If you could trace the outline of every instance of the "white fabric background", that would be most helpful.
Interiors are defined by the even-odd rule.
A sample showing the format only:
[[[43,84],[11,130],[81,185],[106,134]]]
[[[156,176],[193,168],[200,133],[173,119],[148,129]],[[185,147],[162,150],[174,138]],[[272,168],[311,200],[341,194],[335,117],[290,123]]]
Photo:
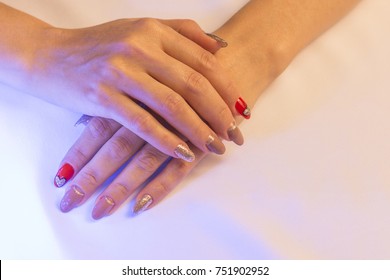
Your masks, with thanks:
[[[243,123],[242,128],[246,138],[246,145],[241,148],[228,144],[228,153],[222,157],[209,157],[161,204],[135,218],[129,216],[133,204],[124,206],[114,216],[95,222],[90,217],[94,199],[68,214],[61,213],[57,207],[65,189],[56,189],[51,183],[62,157],[81,132],[83,127],[72,127],[79,115],[48,104],[0,85],[0,259],[268,259],[300,259],[304,258],[339,259],[390,258],[390,82],[388,77],[390,68],[390,17],[390,0],[366,0],[337,25],[302,52],[285,72],[261,97],[253,111],[252,119]],[[194,18],[208,31],[215,29],[248,1],[194,0],[189,1],[169,0],[113,0],[109,1],[75,0],[2,1],[56,25],[64,27],[82,27],[118,18],[148,16],[170,18]]]

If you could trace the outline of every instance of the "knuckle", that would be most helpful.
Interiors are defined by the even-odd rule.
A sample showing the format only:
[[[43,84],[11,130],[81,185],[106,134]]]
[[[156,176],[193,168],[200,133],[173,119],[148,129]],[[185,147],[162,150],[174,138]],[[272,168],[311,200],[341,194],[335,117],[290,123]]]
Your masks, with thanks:
[[[73,147],[72,147],[67,156],[67,158],[71,158],[72,159],[71,162],[84,163],[88,161],[89,159],[89,157],[84,150],[82,146],[75,146]]]
[[[218,115],[220,120],[232,119],[230,108],[226,106],[224,106],[219,110]]]
[[[88,130],[90,134],[94,139],[105,138],[112,136],[114,133],[114,128],[111,122],[108,120],[98,117],[94,117],[89,123],[87,127]]]
[[[161,181],[163,182],[159,182],[158,189],[159,187],[160,193],[162,193],[164,196],[170,193],[174,188],[174,186],[173,186],[167,182],[165,181]]]
[[[176,181],[179,181],[185,177],[188,173],[192,165],[189,163],[182,160],[174,160],[175,164],[174,168],[175,172]]]
[[[87,170],[82,170],[78,175],[78,181],[80,184],[81,185],[85,187],[89,186],[92,187],[97,187],[99,183],[98,176],[97,178],[97,174],[94,170],[90,169],[85,169]]]
[[[135,27],[137,28],[141,31],[150,30],[148,31],[153,30],[159,27],[160,25],[159,21],[155,19],[151,18],[141,18],[135,21]]]
[[[199,26],[194,20],[190,19],[184,19],[183,21],[183,25],[187,26],[191,28],[200,28]]]
[[[128,159],[132,153],[133,152],[133,148],[134,146],[132,141],[128,137],[120,135],[112,139],[110,143],[110,154],[113,159],[121,161],[121,160]]]
[[[131,194],[131,188],[125,184],[120,183],[116,183],[111,187],[117,191],[122,198],[127,198],[127,196]]]
[[[186,89],[191,92],[196,92],[199,88],[203,88],[204,86],[205,78],[199,73],[195,71],[193,71],[187,76],[186,81]]]
[[[199,56],[199,64],[201,68],[205,70],[210,71],[217,69],[217,61],[214,55],[204,50],[203,49]]]
[[[176,115],[177,113],[182,107],[183,100],[182,100],[181,96],[178,95],[174,93],[171,93],[167,95],[164,101],[163,107],[169,115]]]
[[[88,87],[84,89],[84,96],[87,101],[97,105],[106,106],[109,102],[108,97],[104,89],[104,85],[100,82],[95,82],[97,83],[92,83],[87,86]]]
[[[148,149],[140,154],[137,158],[135,162],[136,166],[144,172],[150,173],[154,173],[163,162],[166,156],[159,151],[153,148],[149,149]]]
[[[140,113],[133,115],[130,121],[133,128],[141,134],[144,135],[149,135],[155,129],[154,125],[153,118],[151,115],[144,113]]]
[[[193,20],[189,19],[182,19],[181,21],[180,19],[180,24],[177,28],[177,30],[179,33],[183,33],[187,30],[190,31],[200,30],[200,26]]]

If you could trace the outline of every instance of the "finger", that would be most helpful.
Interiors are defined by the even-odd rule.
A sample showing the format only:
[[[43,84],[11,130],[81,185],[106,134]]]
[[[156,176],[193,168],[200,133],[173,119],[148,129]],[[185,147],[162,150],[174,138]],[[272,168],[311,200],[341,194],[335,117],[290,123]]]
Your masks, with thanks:
[[[173,38],[169,37],[163,41],[165,51],[170,55],[195,69],[207,78],[228,105],[234,115],[240,115],[246,118],[250,118],[250,109],[242,98],[240,93],[225,70],[217,63],[215,58],[211,58],[210,54],[202,48],[201,48],[194,42],[199,42],[201,40],[195,38],[204,38],[199,34],[202,32],[195,22],[191,21],[173,21],[172,28],[186,31],[184,36],[175,36],[175,34],[170,34]],[[193,43],[190,39],[190,31],[193,34],[191,38],[195,40]],[[189,47],[191,42],[193,46]],[[245,105],[244,109],[241,107]],[[213,38],[219,38],[218,36]],[[199,45],[203,47],[200,43]]]
[[[149,107],[153,111],[179,132],[200,149],[206,152],[210,151],[222,155],[225,151],[225,147],[217,135],[199,116],[193,109],[186,101],[182,96],[178,94],[170,88],[150,77],[145,75],[142,80],[140,80],[136,83],[128,84],[128,88],[132,90],[132,96]],[[150,67],[157,68],[150,61]],[[166,145],[166,139],[160,138],[159,140],[163,140]],[[156,62],[160,58],[156,58],[152,60]],[[125,83],[131,79],[127,79],[122,81]],[[207,115],[208,111],[201,111]],[[200,93],[198,99],[202,99]],[[172,75],[177,75],[177,73],[172,73]],[[167,130],[172,134],[172,130]],[[144,139],[152,144],[148,139]],[[130,72],[129,77],[133,76]],[[173,59],[169,58],[174,63]],[[162,54],[167,57],[163,52]],[[166,71],[169,71],[167,67]]]
[[[88,163],[96,153],[115,133],[121,126],[120,124],[112,120],[97,117],[93,117],[88,123],[81,135],[68,151],[61,162],[60,167],[54,179],[55,186],[62,187]]]
[[[97,220],[109,215],[116,211],[134,192],[141,185],[157,171],[160,167],[169,157],[148,144],[146,144],[131,160],[130,162],[114,180],[99,196],[96,200],[94,208],[92,212],[92,217]]]
[[[175,30],[175,31],[189,39],[208,51],[212,53],[216,53],[219,50],[228,46],[227,42],[214,34],[205,33],[197,23],[191,20],[161,20],[161,22]]]
[[[100,186],[132,156],[140,149],[144,143],[144,141],[123,126],[105,143],[99,151],[77,174],[72,181],[60,204],[61,211],[68,212],[86,201],[96,190]]]
[[[210,83],[203,75],[186,65],[167,55],[161,55],[155,57],[149,64],[149,73],[157,80],[182,96],[185,100],[196,112],[218,135],[227,140],[236,140],[230,139],[228,131],[234,124],[234,118],[229,108],[226,103]],[[192,136],[186,135],[191,142],[204,151],[197,143]],[[198,122],[189,122],[190,129],[195,124],[202,125],[198,119]],[[210,54],[203,50],[206,55],[211,56],[212,60],[216,59]],[[179,108],[176,106],[171,109]]]
[[[145,188],[140,191],[136,198],[136,204],[133,211],[135,215],[141,214],[142,212],[155,206],[169,194],[188,174],[204,157],[206,154],[199,150],[194,147],[193,148],[196,155],[196,159],[194,162],[190,163],[185,162],[174,159],[168,163],[166,167],[150,182],[149,182]]]
[[[128,96],[121,94],[110,93],[108,89],[106,89],[109,93],[107,94],[111,97],[110,102],[100,102],[102,109],[106,111],[108,117],[116,120],[138,136],[164,153],[175,158],[179,158],[188,161],[194,161],[194,155],[185,142],[172,132],[166,128],[151,114],[132,101]],[[136,93],[137,90],[130,87],[129,89]],[[145,100],[147,106],[149,101]]]

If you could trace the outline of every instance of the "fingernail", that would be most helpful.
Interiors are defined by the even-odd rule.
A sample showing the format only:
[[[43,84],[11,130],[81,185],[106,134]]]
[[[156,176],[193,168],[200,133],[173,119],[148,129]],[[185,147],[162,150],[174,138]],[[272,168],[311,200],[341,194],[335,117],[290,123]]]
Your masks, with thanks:
[[[206,146],[209,151],[220,155],[224,153],[226,149],[223,143],[216,137],[214,137],[212,136],[210,134],[206,143]]]
[[[240,97],[236,102],[235,107],[238,113],[244,117],[244,118],[249,119],[251,115],[251,111],[249,107],[247,105],[245,101]]]
[[[108,215],[115,205],[115,204],[114,200],[110,197],[108,196],[104,196],[100,198],[96,204],[92,212],[92,215],[93,219],[98,220]]]
[[[87,125],[92,118],[92,116],[86,115],[82,115],[80,118],[74,125],[76,127],[81,124]]]
[[[185,146],[181,144],[179,144],[174,151],[175,155],[179,158],[184,160],[188,162],[190,162],[194,161],[195,157],[194,153],[188,148]]]
[[[242,145],[244,143],[244,139],[242,134],[240,130],[236,125],[235,122],[233,122],[227,132],[228,135],[230,140],[234,142],[234,143],[238,145]]]
[[[137,203],[135,206],[133,211],[134,215],[138,215],[145,211],[153,202],[153,198],[149,194],[145,194]]]
[[[65,213],[70,211],[78,205],[82,200],[85,194],[84,193],[80,188],[76,186],[72,186],[66,193],[62,200],[60,204],[60,207],[61,211]]]
[[[216,41],[217,41],[220,46],[220,47],[224,48],[228,46],[228,44],[225,40],[214,34],[210,33],[206,33],[206,35],[210,37]]]
[[[71,179],[74,174],[74,169],[70,164],[66,163],[59,169],[54,179],[54,183],[56,187],[61,187],[65,185],[67,181]]]

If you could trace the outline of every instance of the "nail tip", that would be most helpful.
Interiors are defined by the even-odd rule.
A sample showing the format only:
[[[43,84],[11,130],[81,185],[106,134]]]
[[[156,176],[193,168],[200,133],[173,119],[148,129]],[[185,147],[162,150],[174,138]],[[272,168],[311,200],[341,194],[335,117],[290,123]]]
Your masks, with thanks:
[[[66,163],[61,166],[56,175],[54,178],[54,185],[58,188],[62,187],[72,178],[74,174],[74,170],[73,166],[68,163]]]
[[[84,197],[85,193],[78,187],[74,185],[66,192],[63,198],[60,203],[60,208],[61,212],[65,213],[69,212],[76,207],[81,203]]]
[[[153,203],[153,199],[151,195],[147,194],[145,194],[137,203],[133,209],[133,216],[137,216],[144,212],[144,211],[148,209],[149,206]]]
[[[219,44],[221,48],[226,48],[228,46],[228,42],[223,39],[220,37],[212,33],[207,33],[205,34],[215,40]]]
[[[218,139],[217,138],[210,135],[206,143],[206,147],[209,151],[218,155],[221,155],[225,153],[226,149],[225,145]]]
[[[235,104],[235,107],[238,113],[246,119],[249,119],[251,115],[251,110],[246,103],[241,97],[239,97]]]
[[[185,146],[181,144],[180,144],[175,148],[174,153],[177,157],[184,160],[188,162],[193,162],[195,159],[195,155],[190,149]]]
[[[104,217],[100,216],[96,216],[92,214],[93,215],[91,215],[93,220],[97,221],[101,219],[102,218]]]

